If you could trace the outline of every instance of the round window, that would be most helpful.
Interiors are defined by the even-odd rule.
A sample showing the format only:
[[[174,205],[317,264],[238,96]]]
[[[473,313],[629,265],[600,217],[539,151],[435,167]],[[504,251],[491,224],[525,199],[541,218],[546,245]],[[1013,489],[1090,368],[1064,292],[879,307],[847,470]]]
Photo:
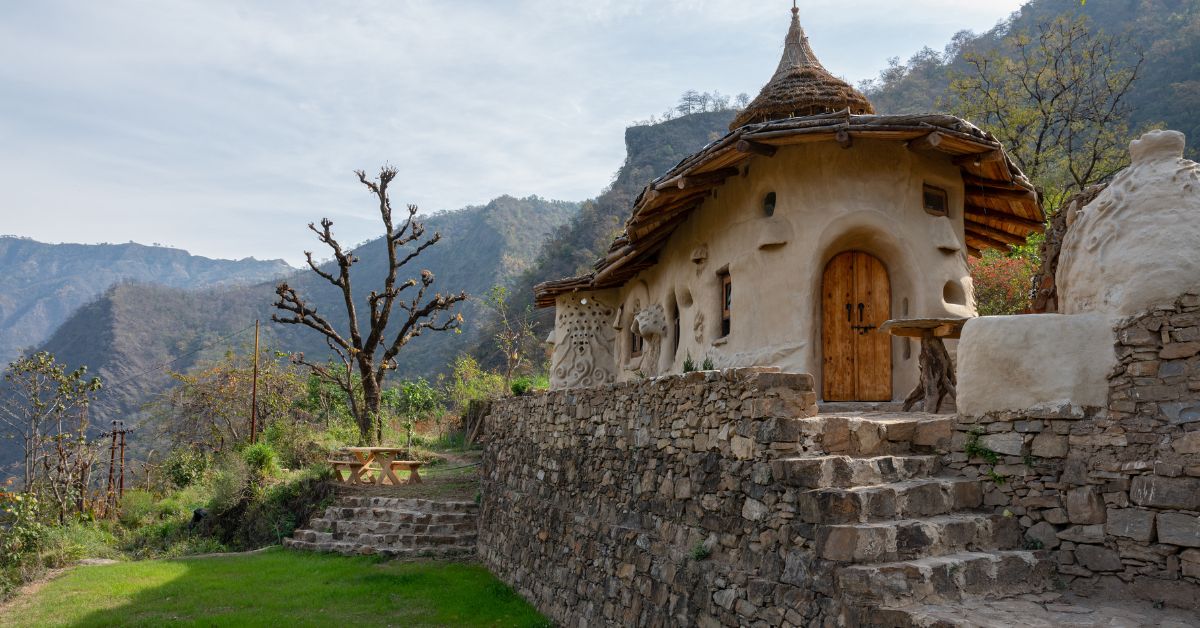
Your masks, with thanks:
[[[763,199],[763,212],[767,217],[773,216],[776,205],[776,192],[768,192]]]

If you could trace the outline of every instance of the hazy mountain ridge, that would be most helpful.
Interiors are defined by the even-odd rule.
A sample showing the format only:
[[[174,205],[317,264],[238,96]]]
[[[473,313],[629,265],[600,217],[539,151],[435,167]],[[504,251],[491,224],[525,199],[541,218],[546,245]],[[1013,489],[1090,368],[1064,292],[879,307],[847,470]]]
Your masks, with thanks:
[[[193,255],[184,250],[136,244],[50,244],[24,238],[0,236],[0,363],[7,363],[22,350],[42,343],[77,309],[115,284],[126,281],[153,282],[176,288],[196,288],[258,283],[287,274],[296,270],[282,260],[225,260]]]
[[[252,345],[254,319],[260,320],[264,347],[289,352],[301,351],[319,358],[329,353],[321,336],[310,329],[270,322],[276,280],[251,285],[187,290],[146,283],[120,282],[77,311],[41,346],[72,367],[82,364],[109,383],[92,415],[98,424],[117,415],[127,416],[172,382],[167,371],[185,372],[205,359],[216,358],[229,349],[245,349]],[[570,218],[579,209],[576,203],[504,196],[484,205],[420,217],[429,232],[442,232],[442,241],[426,251],[406,269],[413,277],[426,267],[436,274],[436,288],[444,292],[464,290],[477,297],[495,284],[502,283],[527,266],[550,231]],[[463,334],[434,334],[416,339],[401,355],[398,376],[435,375],[454,355],[478,345],[479,325],[468,325]],[[309,270],[295,271],[283,278],[341,329],[346,327],[339,292]],[[386,254],[380,238],[354,248],[360,260],[351,273],[361,302],[370,288],[381,284],[386,267]],[[479,317],[477,303],[469,303],[462,309],[469,322]],[[309,248],[321,256],[321,245],[315,241]],[[158,367],[182,355],[165,370]]]

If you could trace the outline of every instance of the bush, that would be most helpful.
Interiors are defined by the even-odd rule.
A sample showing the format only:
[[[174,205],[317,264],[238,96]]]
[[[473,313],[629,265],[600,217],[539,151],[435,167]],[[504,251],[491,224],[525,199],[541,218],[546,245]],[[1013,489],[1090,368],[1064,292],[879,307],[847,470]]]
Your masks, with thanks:
[[[250,470],[243,457],[232,455],[226,455],[219,460],[211,477],[212,497],[210,503],[210,510],[214,512],[220,512],[231,509],[242,502],[250,491]]]
[[[262,440],[270,444],[278,455],[279,465],[291,469],[305,468],[326,458],[326,449],[317,442],[317,436],[309,425],[291,420],[280,420],[269,424],[262,434]],[[357,427],[354,427],[350,442],[358,437]]]
[[[512,380],[510,387],[513,394],[517,396],[521,396],[527,393],[533,386],[533,381],[531,377],[523,376]]]
[[[320,465],[299,473],[284,481],[274,483],[261,491],[244,491],[241,500],[231,506],[212,511],[202,522],[201,529],[206,535],[235,550],[249,550],[280,543],[294,532],[295,528],[332,502],[332,489],[328,480],[332,478],[332,469],[325,465]]]
[[[167,479],[176,487],[185,488],[200,480],[208,467],[209,461],[207,456],[202,452],[191,449],[178,448],[171,451],[163,463],[163,471]]]
[[[242,452],[243,458],[250,469],[261,476],[273,476],[279,473],[278,454],[269,443],[260,441],[244,448]]]
[[[120,502],[118,519],[123,526],[132,529],[136,529],[148,521],[156,510],[156,499],[149,491],[134,489],[125,492]]]

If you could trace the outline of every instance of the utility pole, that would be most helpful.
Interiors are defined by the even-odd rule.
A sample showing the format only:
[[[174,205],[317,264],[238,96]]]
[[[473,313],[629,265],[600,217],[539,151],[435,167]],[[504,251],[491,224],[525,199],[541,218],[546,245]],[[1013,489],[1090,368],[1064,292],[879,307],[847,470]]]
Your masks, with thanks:
[[[257,392],[259,361],[259,320],[256,318],[255,327],[254,362],[253,369],[251,418],[250,425],[250,439],[251,443],[256,442],[257,406]]]
[[[107,436],[111,436],[110,453],[110,462],[106,487],[106,502],[110,507],[115,505],[115,495],[114,491],[115,485],[115,480],[114,473],[116,461],[117,437],[117,429],[118,421],[114,420],[111,422],[112,430]]]

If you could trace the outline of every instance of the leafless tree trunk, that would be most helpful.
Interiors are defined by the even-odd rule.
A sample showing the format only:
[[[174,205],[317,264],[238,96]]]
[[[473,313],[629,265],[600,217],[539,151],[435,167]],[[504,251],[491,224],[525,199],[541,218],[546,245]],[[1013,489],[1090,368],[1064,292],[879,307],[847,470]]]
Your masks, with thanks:
[[[360,326],[351,280],[351,268],[358,260],[353,251],[343,248],[332,233],[332,221],[326,218],[317,225],[308,225],[320,241],[331,249],[338,269],[334,272],[323,270],[315,261],[311,252],[304,253],[312,271],[340,290],[348,322],[348,331],[341,333],[308,302],[286,283],[278,284],[274,307],[289,314],[272,316],[279,323],[304,325],[321,333],[343,364],[357,366],[362,388],[362,406],[356,405],[352,377],[331,377],[330,370],[299,358],[320,376],[339,384],[351,399],[362,442],[380,438],[379,429],[371,433],[379,414],[383,381],[388,369],[396,368],[395,357],[406,344],[426,331],[436,332],[457,329],[462,323],[461,314],[450,315],[456,304],[468,298],[465,292],[456,295],[428,294],[434,283],[433,272],[420,270],[420,279],[399,280],[400,271],[427,249],[441,240],[438,232],[426,238],[424,225],[416,219],[417,206],[407,205],[407,215],[398,227],[394,223],[388,188],[398,172],[393,167],[384,166],[377,179],[369,180],[363,171],[356,172],[360,182],[375,196],[385,229],[384,242],[388,256],[388,270],[381,290],[371,290],[366,299],[368,314],[365,332]],[[395,326],[389,328],[396,307],[400,314]]]

